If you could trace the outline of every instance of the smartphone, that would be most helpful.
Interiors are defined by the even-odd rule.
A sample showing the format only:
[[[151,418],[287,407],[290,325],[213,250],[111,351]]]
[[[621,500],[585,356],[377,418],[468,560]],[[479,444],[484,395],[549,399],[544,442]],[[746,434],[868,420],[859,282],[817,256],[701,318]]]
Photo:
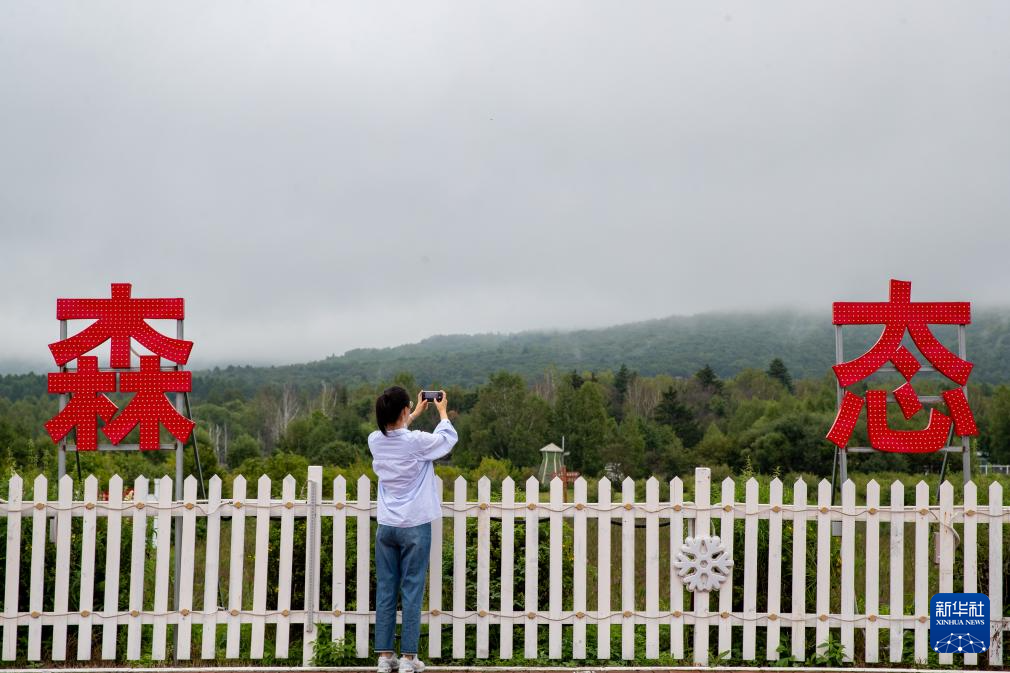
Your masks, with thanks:
[[[422,400],[431,401],[436,401],[440,402],[442,399],[442,393],[439,391],[422,391]]]

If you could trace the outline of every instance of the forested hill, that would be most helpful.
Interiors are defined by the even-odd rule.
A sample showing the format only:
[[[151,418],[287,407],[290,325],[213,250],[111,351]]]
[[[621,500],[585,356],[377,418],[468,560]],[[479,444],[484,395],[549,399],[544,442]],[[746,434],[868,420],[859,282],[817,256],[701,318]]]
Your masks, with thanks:
[[[674,317],[598,329],[563,332],[435,336],[414,344],[382,349],[358,349],[317,362],[279,367],[231,367],[204,373],[202,377],[216,378],[215,384],[228,382],[247,392],[267,382],[317,385],[322,380],[352,383],[387,381],[399,372],[411,372],[419,385],[459,385],[467,387],[483,384],[491,373],[502,370],[523,374],[529,380],[542,376],[546,368],[587,371],[616,370],[623,364],[644,375],[666,374],[688,377],[708,363],[720,376],[729,377],[748,367],[765,369],[773,358],[782,358],[795,378],[821,378],[834,362],[834,333],[829,316],[781,312],[746,314],[704,314],[687,317]],[[1010,383],[1010,310],[977,310],[968,332],[969,359],[976,363],[972,382]],[[879,336],[880,327],[846,328],[846,357],[855,357]],[[936,327],[933,332],[946,344],[955,348],[955,327]]]
[[[818,378],[825,375],[834,360],[834,338],[829,316],[806,313],[773,312],[748,314],[716,313],[662,319],[598,329],[563,332],[435,336],[417,343],[382,349],[358,349],[325,360],[295,365],[268,367],[228,367],[196,373],[195,394],[199,397],[211,387],[225,387],[249,396],[267,384],[318,385],[321,380],[346,384],[387,381],[400,372],[411,372],[420,385],[458,385],[470,387],[485,383],[489,374],[501,370],[523,374],[529,381],[542,375],[547,368],[587,371],[616,370],[622,363],[644,375],[666,374],[687,377],[708,363],[719,376],[729,377],[748,367],[765,369],[773,358],[782,358],[795,378]],[[977,310],[968,332],[969,359],[976,363],[972,382],[1010,383],[1010,310]],[[0,397],[18,398],[27,393],[44,393],[44,378],[32,376],[0,376]],[[880,327],[846,328],[846,356],[852,358],[879,336]],[[934,333],[947,345],[954,347],[954,328],[934,326]]]

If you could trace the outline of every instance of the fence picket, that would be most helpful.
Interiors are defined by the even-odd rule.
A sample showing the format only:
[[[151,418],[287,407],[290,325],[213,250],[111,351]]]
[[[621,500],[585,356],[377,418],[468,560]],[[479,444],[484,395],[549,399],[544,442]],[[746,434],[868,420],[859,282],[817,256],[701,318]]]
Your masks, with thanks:
[[[278,587],[275,655],[278,660],[288,658],[289,654],[291,623],[291,588],[294,552],[293,544],[294,520],[292,509],[296,495],[296,479],[288,473],[282,481],[282,499],[285,507],[281,513],[280,543],[278,565]],[[334,479],[334,500],[338,503],[334,518],[334,555],[332,559],[334,578],[334,612],[340,610],[333,623],[333,639],[344,641],[345,582],[346,549],[346,482],[342,476]]]
[[[204,581],[203,620],[201,627],[201,659],[216,659],[217,626],[219,609],[218,600],[220,557],[220,536],[222,480],[215,474],[209,481],[207,510],[206,541],[205,547],[206,551]]]
[[[693,599],[694,625],[694,663],[701,665],[707,665],[709,658],[709,591],[697,591],[692,593]],[[696,515],[695,536],[708,535],[711,528],[710,523],[711,473],[708,468],[695,468],[695,501]]]
[[[192,616],[193,604],[194,564],[185,560],[195,558],[195,530],[196,522],[194,509],[197,498],[197,482],[195,477],[191,475],[185,478],[183,491],[184,505],[182,513],[182,549],[175,552],[182,554],[183,561],[179,580],[179,602],[177,607],[180,614],[177,628],[177,659],[189,660],[191,656]]]
[[[851,663],[854,653],[854,631],[855,583],[855,484],[850,480],[846,480],[842,487],[842,498],[841,577],[841,644],[844,651],[843,660]]]
[[[939,508],[940,524],[938,528],[940,557],[938,585],[940,594],[953,592],[954,533],[953,524],[953,488],[949,481],[945,481],[940,485],[939,494],[940,510]],[[939,658],[940,665],[950,665],[953,661],[953,654],[940,653]]]
[[[467,503],[467,482],[461,475],[454,482],[453,545],[454,549],[453,560],[453,609],[454,617],[452,627],[452,657],[458,659],[465,658],[465,622],[463,617],[466,607],[466,532],[467,515],[464,509]]]
[[[963,546],[963,593],[977,593],[977,518],[977,486],[971,481],[964,484],[964,496],[963,500],[964,518],[963,530],[964,538],[961,542]],[[964,665],[975,666],[979,663],[977,654],[970,653],[964,655]]]
[[[989,663],[995,666],[1002,665],[1003,655],[1005,619],[1003,617],[1003,573],[989,571],[989,584],[990,614],[995,624],[994,632],[991,637],[991,644],[989,652]],[[1003,546],[1003,489],[999,482],[994,481],[989,488],[989,568],[1003,568]]]
[[[70,509],[73,499],[73,481],[69,475],[64,475],[58,482],[58,510],[54,521],[56,538],[56,560],[54,584],[54,613],[67,613],[69,601],[69,584],[71,529],[72,515]],[[55,661],[62,661],[66,659],[67,624],[65,620],[58,620],[53,626],[51,658]]]
[[[33,615],[41,613],[43,609],[44,571],[47,522],[47,496],[48,484],[46,478],[40,474],[34,480],[33,500],[34,508],[32,519],[31,572],[29,602],[29,609]],[[42,623],[40,618],[34,618],[29,622],[28,633],[28,661],[37,661],[41,659],[41,647]]]
[[[15,620],[18,613],[18,603],[20,586],[21,536],[22,519],[21,508],[23,495],[23,478],[16,473],[9,479],[8,494],[8,503],[6,539],[7,543],[5,568],[3,636],[2,659],[8,661],[17,659],[17,644],[18,628]]]
[[[831,518],[830,514],[831,500],[831,484],[826,480],[820,480],[818,488],[817,543],[816,600],[817,622],[815,629],[815,644],[818,650],[827,643],[829,631],[830,598],[831,544]]]
[[[734,558],[734,547],[735,493],[735,483],[732,478],[728,477],[721,482],[720,517],[719,537],[725,548],[727,557]],[[733,613],[733,591],[735,583],[734,575],[739,576],[744,568],[740,567],[729,570],[729,578],[720,586],[718,593],[719,613]],[[718,623],[718,639],[717,652],[732,652],[733,622],[729,619],[720,619]],[[701,536],[708,533],[695,533]]]
[[[489,658],[489,614],[491,609],[490,602],[490,513],[491,491],[490,480],[485,476],[478,479],[478,498],[479,506],[477,518],[477,571],[476,602],[477,614],[476,637],[476,657],[482,659]]]
[[[173,521],[172,517],[173,493],[173,486],[171,478],[165,476],[158,480],[159,491],[158,495],[157,532],[157,547],[155,569],[155,581],[154,614],[151,619],[154,625],[152,643],[152,660],[164,660],[167,655],[167,618],[169,594],[169,582],[171,570],[171,549],[173,545]]]
[[[678,476],[670,482],[671,516],[670,523],[670,544],[669,565],[671,616],[671,654],[674,659],[684,659],[684,625],[683,614],[684,608],[683,595],[684,589],[683,584],[673,564],[683,544],[683,510],[684,506],[683,481]]]
[[[443,536],[443,517],[437,517],[431,524],[432,541],[429,559],[429,586],[428,595],[429,619],[428,623],[429,651],[429,656],[433,658],[441,658],[442,654],[441,650],[442,620],[441,614],[442,602],[442,558]],[[436,475],[435,479],[436,491],[441,498],[443,491],[443,481]]]
[[[537,612],[538,598],[538,566],[539,562],[538,521],[539,484],[533,476],[526,481],[526,493],[527,511],[525,523],[526,542],[525,555],[525,585],[524,606],[527,616],[524,633],[524,655],[528,660],[537,658],[538,631],[537,626],[538,620],[533,618]]]
[[[44,571],[47,522],[47,499],[48,483],[45,477],[40,474],[35,478],[33,496],[34,509],[32,517],[31,575],[30,582],[29,609],[33,615],[41,615],[43,609]],[[42,623],[40,618],[34,618],[29,622],[28,635],[28,661],[37,661],[41,659],[41,647]]]
[[[147,556],[147,502],[149,490],[149,480],[144,477],[138,477],[134,483],[134,511],[132,519],[131,561],[129,602],[130,614],[127,630],[127,660],[140,660],[142,645],[142,618],[145,575],[145,563]]]
[[[585,508],[587,500],[587,485],[585,479],[580,476],[574,481],[574,495],[575,511],[573,517],[573,608],[575,614],[575,621],[573,626],[572,649],[572,658],[577,660],[586,658],[586,622],[585,618],[586,604],[586,565],[587,561],[586,516]]]
[[[927,662],[928,651],[929,577],[930,554],[929,533],[929,486],[921,480],[916,487],[916,502],[915,545],[914,600],[916,620],[914,630],[914,656],[916,663],[923,664]]]
[[[240,651],[242,596],[244,583],[243,578],[243,569],[245,537],[245,518],[246,480],[242,475],[235,477],[232,486],[232,506],[228,598],[229,613],[227,618],[226,641],[226,657],[232,659],[239,657]]]
[[[112,660],[117,658],[120,568],[123,490],[123,479],[118,475],[113,475],[109,482],[108,489],[106,537],[105,586],[103,609],[102,660]]]
[[[597,600],[597,658],[603,660],[610,659],[612,633],[610,616],[611,604],[611,484],[607,478],[603,478],[598,482],[597,491],[598,510],[597,527],[597,571],[598,577]]]
[[[254,614],[249,619],[251,623],[250,659],[263,659],[265,644],[266,620],[263,614],[266,608],[267,572],[269,556],[268,547],[269,543],[270,521],[271,479],[265,474],[258,479],[255,521],[253,595],[252,607]]]
[[[634,508],[635,496],[635,482],[629,477],[622,482],[622,499],[624,508],[622,514],[622,562],[621,566],[622,582],[622,658],[628,660],[635,658],[635,548],[635,528],[636,516]]]
[[[342,475],[335,478],[333,484],[333,496],[335,507],[333,519],[332,580],[332,606],[334,617],[331,632],[332,640],[343,642],[345,635],[346,587],[346,480]],[[282,496],[286,509],[282,512],[281,525],[280,574],[279,585],[283,586],[286,580],[290,584],[291,568],[293,552],[289,538],[293,531],[293,515],[287,504],[295,499],[295,485],[293,476],[289,475],[284,479]],[[277,650],[279,659],[282,645],[286,658],[289,638],[290,617],[284,615],[282,611],[290,609],[290,591],[282,595],[279,591],[278,608],[281,614],[278,624]],[[288,544],[284,544],[287,538]]]
[[[321,607],[320,590],[321,579],[320,556],[322,548],[322,521],[321,510],[323,487],[323,473],[322,466],[309,466],[307,472],[306,490],[308,507],[306,513],[306,545],[304,599],[306,615],[303,626],[302,649],[302,664],[307,667],[313,659],[318,633],[317,624]],[[369,557],[368,546],[365,545],[365,556]]]
[[[877,618],[879,611],[879,526],[880,494],[879,484],[873,479],[867,484],[866,507],[867,505],[865,556],[865,612],[868,617],[865,629],[865,659],[869,664],[878,662],[879,632],[879,622]]]
[[[561,572],[562,558],[561,554],[562,544],[561,508],[563,507],[563,492],[564,484],[558,476],[550,480],[550,503],[548,544],[549,552],[549,616],[550,620],[548,626],[548,657],[552,659],[561,659],[561,623],[562,579]]]
[[[251,631],[250,658],[261,659],[264,653],[265,627],[265,620],[260,614],[266,610],[266,596],[269,528],[270,516],[269,506],[271,495],[271,481],[265,474],[258,479],[255,524],[255,540],[253,590],[253,611],[256,613],[249,618],[252,623]]]
[[[85,509],[82,518],[81,543],[81,561],[79,605],[80,620],[78,625],[77,652],[76,657],[78,661],[90,660],[93,648],[92,633],[92,615],[94,607],[95,563],[97,529],[98,479],[92,475],[85,479],[84,490]]]
[[[807,486],[803,480],[799,478],[794,485],[793,544],[792,573],[792,624],[791,633],[792,657],[798,661],[804,661],[806,650],[805,599],[806,587],[807,513]]]
[[[742,654],[743,660],[754,660],[756,656],[756,624],[757,616],[756,612],[757,594],[757,538],[759,521],[757,517],[759,488],[757,480],[753,477],[747,480],[745,487],[746,502],[745,507],[746,517],[745,521],[744,578],[744,584]]]
[[[515,481],[510,477],[506,477],[502,483],[501,504],[502,508],[501,535],[500,624],[500,659],[505,660],[512,659],[514,627],[514,559]]]
[[[366,658],[369,652],[369,622],[370,590],[371,542],[372,538],[370,508],[371,510],[370,481],[366,475],[360,475],[357,484],[356,544],[357,548],[356,584],[355,650],[357,658]]]
[[[659,514],[659,483],[655,477],[650,477],[646,482],[646,530],[645,568],[646,574],[646,651],[645,655],[647,659],[659,659],[659,625],[657,620],[659,616],[659,540],[658,536]]]
[[[768,557],[767,603],[768,623],[766,634],[766,659],[772,661],[779,659],[778,651],[780,636],[780,611],[782,544],[782,514],[783,486],[781,480],[774,478],[770,484],[770,497]]]
[[[905,543],[904,532],[905,524],[903,519],[904,505],[904,485],[897,480],[892,483],[890,494],[891,523],[889,527],[890,535],[890,573],[889,640],[889,660],[893,663],[901,662],[903,657],[904,629],[903,621],[904,615],[904,547]]]

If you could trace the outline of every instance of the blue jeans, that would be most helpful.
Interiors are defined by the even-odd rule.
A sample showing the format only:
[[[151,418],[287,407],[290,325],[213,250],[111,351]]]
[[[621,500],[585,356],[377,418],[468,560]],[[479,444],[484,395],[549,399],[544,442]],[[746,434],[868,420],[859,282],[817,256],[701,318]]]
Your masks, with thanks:
[[[376,532],[375,545],[375,557],[377,582],[376,601],[375,651],[393,651],[393,645],[398,597],[402,594],[401,654],[417,655],[420,630],[420,614],[426,579],[431,543],[431,523],[411,527],[401,528],[379,524]]]

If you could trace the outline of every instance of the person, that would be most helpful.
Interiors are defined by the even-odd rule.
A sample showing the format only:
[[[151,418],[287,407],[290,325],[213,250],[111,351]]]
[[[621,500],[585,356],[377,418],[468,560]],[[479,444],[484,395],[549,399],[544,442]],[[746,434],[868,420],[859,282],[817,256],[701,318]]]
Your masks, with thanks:
[[[443,390],[433,404],[442,418],[432,433],[408,430],[409,425],[428,408],[428,402],[419,391],[415,409],[406,390],[396,385],[387,389],[376,399],[376,420],[378,429],[369,435],[368,443],[373,459],[373,469],[378,477],[377,518],[378,525],[375,539],[376,587],[376,619],[374,647],[379,656],[378,673],[390,673],[395,666],[400,673],[420,673],[426,666],[417,655],[420,630],[420,614],[431,545],[431,521],[441,517],[441,495],[436,484],[433,461],[448,455],[459,438],[447,414],[447,396]],[[399,659],[395,658],[393,646],[397,601],[402,596],[402,618]]]

